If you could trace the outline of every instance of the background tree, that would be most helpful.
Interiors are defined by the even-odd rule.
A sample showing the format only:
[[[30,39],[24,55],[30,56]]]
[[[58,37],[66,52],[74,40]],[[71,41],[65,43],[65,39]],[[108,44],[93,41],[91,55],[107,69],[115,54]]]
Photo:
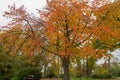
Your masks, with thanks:
[[[116,51],[114,50],[119,49],[120,40],[119,36],[120,38],[119,30],[120,32],[120,26],[119,28],[120,22],[119,20],[120,16],[118,13],[120,12],[120,11],[119,7],[120,8],[119,4],[120,6],[120,1],[118,0],[116,0],[116,1],[110,4],[103,6],[103,7],[107,9],[103,12],[97,14],[96,17],[99,19],[97,20],[102,20],[104,17],[105,21],[104,19],[103,24],[106,26],[110,26],[111,29],[108,29],[107,27],[102,30],[109,32],[111,31],[113,33],[110,33],[110,36],[108,35],[102,35],[100,40],[100,43],[103,42],[101,43],[105,45],[101,45],[102,48],[103,46],[105,50],[105,48],[109,51],[106,53],[109,53],[107,57],[108,57],[108,69],[110,69],[110,64],[111,56],[111,52]],[[110,37],[106,38],[105,37],[105,36],[109,36]],[[103,16],[108,15],[105,17]],[[98,45],[100,46],[99,43]],[[102,37],[103,37],[104,37],[103,39]]]

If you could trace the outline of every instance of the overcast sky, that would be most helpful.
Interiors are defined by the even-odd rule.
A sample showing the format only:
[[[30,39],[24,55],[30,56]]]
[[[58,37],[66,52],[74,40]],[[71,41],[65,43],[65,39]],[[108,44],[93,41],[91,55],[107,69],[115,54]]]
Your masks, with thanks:
[[[36,9],[40,9],[44,8],[46,4],[46,0],[0,0],[0,26],[4,25],[9,21],[7,19],[2,16],[4,12],[4,11],[8,10],[8,5],[12,5],[13,3],[17,4],[15,5],[19,7],[21,5],[25,5],[25,7],[27,7],[30,11],[34,13],[35,12],[36,14]]]

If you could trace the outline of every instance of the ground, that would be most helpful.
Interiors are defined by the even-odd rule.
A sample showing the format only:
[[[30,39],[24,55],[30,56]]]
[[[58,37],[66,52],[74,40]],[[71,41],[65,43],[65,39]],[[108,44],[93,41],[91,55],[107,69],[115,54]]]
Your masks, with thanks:
[[[40,80],[58,80],[57,78],[53,78],[51,79],[49,78],[45,78]],[[60,78],[59,80],[62,80]]]
[[[81,79],[84,80],[120,80],[120,77],[119,77],[115,79]],[[51,78],[53,79],[47,78],[42,79],[40,80],[59,80],[56,78]],[[73,80],[81,80],[79,79],[70,79]],[[61,80],[63,79],[58,79]]]

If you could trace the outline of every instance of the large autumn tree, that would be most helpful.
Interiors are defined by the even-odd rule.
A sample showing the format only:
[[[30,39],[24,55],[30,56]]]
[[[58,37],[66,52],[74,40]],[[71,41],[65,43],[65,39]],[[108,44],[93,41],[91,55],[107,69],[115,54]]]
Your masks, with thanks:
[[[85,52],[85,54],[89,55],[89,53],[93,53],[90,55],[97,56],[95,55],[100,56],[95,53],[93,49],[89,48],[91,44],[97,40],[107,41],[107,39],[105,39],[110,37],[108,36],[114,36],[115,31],[111,32],[111,27],[110,29],[109,25],[104,24],[104,22],[108,16],[109,12],[104,5],[110,3],[110,1],[106,0],[96,0],[92,1],[86,0],[47,0],[47,4],[45,10],[38,10],[40,15],[40,17],[36,17],[31,14],[30,15],[24,7],[24,6],[17,8],[14,4],[13,6],[9,6],[10,10],[6,12],[4,16],[11,18],[12,22],[10,22],[9,26],[12,26],[13,30],[12,31],[15,34],[9,34],[9,32],[11,32],[11,27],[8,31],[8,33],[3,36],[6,40],[6,35],[8,35],[13,36],[9,38],[11,40],[3,47],[7,52],[16,53],[21,52],[30,56],[33,56],[33,54],[37,54],[41,52],[41,51],[50,53],[57,56],[61,59],[64,72],[64,80],[70,80],[69,69],[70,62],[71,58],[75,58],[76,55],[81,56],[78,54],[83,54],[84,56],[83,52]],[[49,59],[53,56],[49,55]],[[15,29],[19,30],[16,33]],[[100,12],[104,12],[103,11],[105,12],[100,14]],[[18,35],[13,35],[16,34]]]
[[[104,15],[102,19],[98,19],[100,18],[95,16],[101,11],[106,10],[106,8],[105,6],[101,7],[107,3],[111,3],[107,1],[95,0],[92,2],[84,0],[81,1],[77,0],[53,0],[49,1],[47,0],[47,5],[46,10],[45,12],[41,11],[39,11],[40,14],[43,19],[47,20],[47,25],[45,34],[47,38],[46,42],[47,41],[49,45],[50,46],[44,47],[47,51],[48,51],[55,54],[55,55],[59,56],[62,61],[62,64],[64,72],[64,80],[70,80],[69,71],[70,57],[74,58],[75,55],[78,55],[78,53],[81,53],[83,48],[86,47],[86,45],[90,44],[96,40],[99,39],[104,41],[106,37],[113,36],[109,27],[103,23],[109,12],[105,11],[105,14],[101,13],[102,16],[102,14]],[[93,52],[90,48],[84,48],[87,50],[85,51]],[[97,55],[93,53],[95,57]],[[84,54],[88,54],[88,55],[90,54],[86,53]],[[90,5],[91,3],[92,5],[92,6]]]

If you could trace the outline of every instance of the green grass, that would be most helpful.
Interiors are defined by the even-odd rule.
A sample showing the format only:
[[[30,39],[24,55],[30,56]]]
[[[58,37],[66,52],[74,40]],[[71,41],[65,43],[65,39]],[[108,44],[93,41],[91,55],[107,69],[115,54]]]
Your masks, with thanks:
[[[80,78],[82,79],[75,77],[71,77],[71,79],[70,80],[120,80],[120,77],[119,77],[115,79],[100,79],[90,78],[90,77],[87,79],[84,77]],[[47,78],[43,78],[39,80],[62,80],[62,78],[58,79],[59,78],[51,78],[53,79]]]
[[[85,77],[80,78],[82,79],[75,77],[71,77],[71,80],[101,80],[99,79],[90,78],[86,79]]]

